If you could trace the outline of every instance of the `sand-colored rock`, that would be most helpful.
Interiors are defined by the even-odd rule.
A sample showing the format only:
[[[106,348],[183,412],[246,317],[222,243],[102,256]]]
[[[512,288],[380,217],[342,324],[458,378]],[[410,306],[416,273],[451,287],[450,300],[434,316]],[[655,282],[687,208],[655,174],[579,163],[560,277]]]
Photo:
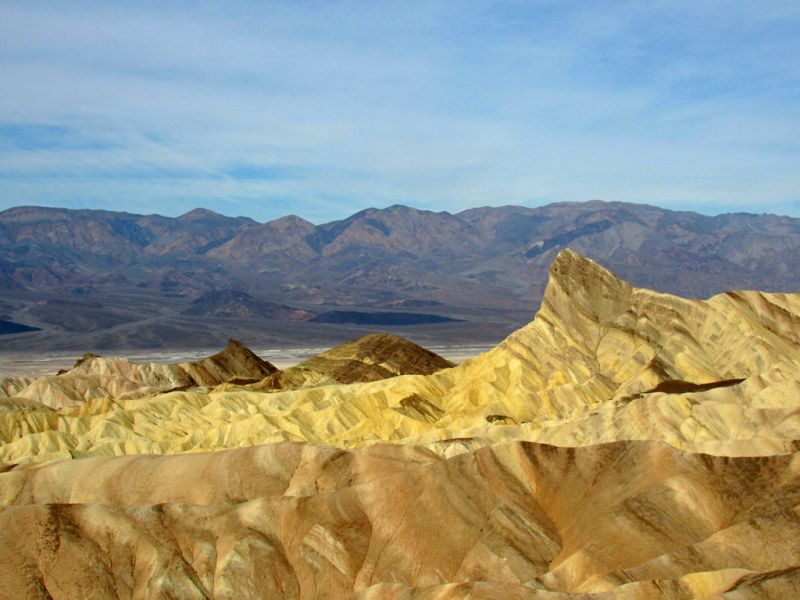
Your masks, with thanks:
[[[332,376],[301,370],[272,376],[261,384],[233,385],[108,401],[99,398],[54,413],[38,411],[0,414],[0,460],[10,463],[94,455],[204,451],[284,441],[308,441],[352,447],[383,441],[420,444],[446,456],[503,441],[534,440],[566,445],[584,445],[619,440],[661,440],[683,449],[725,455],[763,455],[791,451],[800,433],[800,295],[737,292],[716,296],[706,301],[690,300],[633,288],[590,260],[566,250],[555,260],[543,303],[534,321],[488,352],[457,367],[426,375],[406,375],[370,382],[337,386]],[[295,389],[265,393],[278,385]],[[47,404],[46,393],[37,397]]]
[[[701,302],[631,287],[592,261],[566,250],[554,261],[543,303],[533,322],[490,351],[455,368],[348,384],[336,379],[341,360],[388,370],[389,359],[370,360],[339,350],[312,368],[269,373],[258,384],[237,380],[212,385],[231,371],[224,359],[194,367],[191,378],[204,386],[131,398],[94,397],[68,406],[7,396],[0,407],[0,598],[178,597],[183,598],[753,598],[798,597],[800,587],[800,295],[731,292]],[[116,373],[113,361],[89,360],[75,369],[96,369],[86,377]],[[269,392],[275,379],[283,389]]]
[[[33,400],[54,408],[77,406],[89,400],[101,398],[132,398],[178,389],[202,386],[215,386],[236,378],[250,381],[259,380],[277,371],[273,365],[261,359],[236,340],[230,340],[226,348],[214,355],[198,361],[170,364],[151,363],[143,364],[134,363],[126,359],[107,359],[94,354],[87,354],[77,361],[75,367],[65,372],[32,380],[28,378],[8,378],[0,383],[0,388],[9,390],[5,395]]]
[[[127,399],[196,387],[214,387],[217,392],[234,390],[271,391],[345,383],[376,381],[403,374],[429,374],[454,365],[438,355],[409,341],[390,334],[370,334],[332,348],[283,371],[261,359],[238,341],[232,339],[223,351],[200,361],[169,364],[150,363],[141,365],[122,358],[109,359],[89,352],[78,360],[73,368],[53,376],[0,378],[0,398],[9,397],[34,400],[52,408],[78,406],[89,400],[101,398]]]
[[[486,597],[503,592],[513,597],[552,597],[546,592],[584,594],[625,592],[625,597],[708,597],[731,590],[747,590],[749,598],[772,577],[776,588],[797,591],[791,571],[800,568],[800,454],[734,458],[689,454],[659,442],[619,442],[576,449],[529,443],[498,445],[445,460],[430,452],[398,445],[379,445],[353,451],[301,444],[284,444],[204,454],[157,457],[94,458],[15,468],[0,475],[4,507],[0,511],[0,560],[4,567],[4,597],[89,597],[340,598],[356,592],[363,598],[406,597],[410,588],[421,588],[421,597]]]
[[[0,377],[0,398],[9,397],[14,396],[23,390],[33,382],[34,378],[23,376],[9,376],[7,377]]]

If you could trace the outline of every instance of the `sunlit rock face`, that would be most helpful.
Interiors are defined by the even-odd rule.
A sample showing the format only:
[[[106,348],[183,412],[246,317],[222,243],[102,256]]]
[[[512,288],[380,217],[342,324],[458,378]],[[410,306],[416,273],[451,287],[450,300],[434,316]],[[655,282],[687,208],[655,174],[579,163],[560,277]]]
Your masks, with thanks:
[[[226,348],[218,353],[198,361],[170,364],[147,363],[143,364],[133,363],[126,359],[108,359],[89,353],[78,360],[73,368],[65,372],[32,380],[18,377],[0,379],[0,396],[25,398],[55,409],[72,406],[79,406],[89,400],[108,398],[131,398],[183,388],[218,385],[235,378],[259,380],[277,371],[273,365],[261,359],[236,340],[230,340]]]
[[[553,262],[542,305],[533,321],[490,351],[455,368],[426,350],[392,336],[369,336],[334,349],[283,373],[236,344],[202,362],[150,367],[91,357],[59,377],[5,382],[0,400],[0,598],[42,597],[319,598],[613,598],[796,597],[800,592],[800,295],[730,292],[700,302],[634,288],[591,260],[566,249]],[[114,382],[121,375],[135,390],[103,383],[97,395],[47,392],[52,380]]]

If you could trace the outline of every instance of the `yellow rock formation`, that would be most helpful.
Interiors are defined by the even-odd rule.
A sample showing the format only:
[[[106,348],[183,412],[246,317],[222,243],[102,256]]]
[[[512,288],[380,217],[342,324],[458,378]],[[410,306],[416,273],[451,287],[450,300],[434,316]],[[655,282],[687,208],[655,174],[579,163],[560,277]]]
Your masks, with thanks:
[[[334,356],[330,372],[290,370],[251,384],[215,364],[183,370],[192,381],[165,378],[162,390],[191,384],[192,388],[128,398],[142,390],[100,385],[107,392],[52,398],[29,383],[23,390],[10,384],[0,407],[0,565],[0,597],[167,597],[550,598],[612,598],[796,597],[800,586],[800,295],[730,292],[701,302],[631,287],[595,263],[567,249],[555,259],[541,308],[533,321],[492,350],[461,365],[426,375],[404,375],[344,385],[339,367],[352,356]],[[126,380],[153,386],[153,375],[116,362],[91,360],[66,374],[78,381],[99,381],[122,373]]]
[[[300,368],[283,372],[291,389],[269,393],[277,373],[260,384],[215,386],[125,399],[124,387],[84,402],[68,399],[69,406],[52,411],[35,404],[25,410],[0,412],[1,461],[24,462],[94,455],[204,451],[284,441],[307,441],[354,447],[381,441],[413,443],[447,456],[503,441],[528,440],[563,445],[584,445],[619,440],[662,440],[678,448],[724,455],[759,455],[794,450],[794,439],[800,439],[800,295],[735,292],[716,296],[707,301],[687,300],[629,286],[595,263],[567,249],[555,259],[542,305],[534,320],[492,350],[457,367],[426,376],[401,376],[370,382],[339,386],[331,376]],[[49,391],[35,397],[36,385],[42,382],[52,391],[52,379],[95,382],[123,371],[127,381],[154,383],[147,369],[170,368],[187,373],[173,365],[138,366],[95,358],[62,376],[35,381],[21,395],[52,406]],[[165,389],[187,383],[160,371]]]
[[[258,357],[236,340],[231,340],[223,351],[202,360],[175,364],[137,364],[125,359],[106,359],[93,354],[88,354],[78,360],[74,368],[60,374],[36,379],[17,377],[0,379],[0,397],[27,398],[54,408],[59,408],[79,405],[88,400],[99,398],[124,398],[137,397],[182,388],[217,385],[238,377],[257,381],[277,371],[274,366]]]

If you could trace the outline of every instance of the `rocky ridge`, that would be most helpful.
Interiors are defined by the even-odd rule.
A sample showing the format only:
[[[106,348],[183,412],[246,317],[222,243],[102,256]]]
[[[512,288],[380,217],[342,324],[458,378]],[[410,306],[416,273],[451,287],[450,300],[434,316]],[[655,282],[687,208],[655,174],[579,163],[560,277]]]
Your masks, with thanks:
[[[800,590],[800,343],[800,296],[749,291],[724,293],[700,302],[633,287],[596,263],[566,249],[554,260],[540,310],[533,321],[490,351],[453,368],[343,385],[330,375],[359,356],[359,349],[345,346],[317,359],[330,373],[293,389],[268,391],[257,383],[236,383],[144,396],[135,400],[99,398],[54,410],[23,398],[10,399],[0,415],[0,502],[0,560],[7,597],[131,596],[340,598],[751,598],[794,597]],[[375,357],[398,343],[378,337],[361,343]]]
[[[707,301],[689,300],[632,287],[594,262],[567,249],[554,262],[542,305],[534,320],[492,350],[457,367],[428,375],[406,375],[344,386],[324,372],[308,380],[298,370],[281,385],[245,383],[148,396],[109,404],[98,397],[77,407],[80,412],[69,416],[26,414],[26,431],[48,438],[33,455],[17,423],[5,433],[4,460],[53,458],[113,451],[120,440],[99,435],[87,440],[72,433],[117,423],[129,449],[140,447],[143,452],[199,451],[288,440],[327,443],[349,447],[384,441],[420,444],[447,455],[506,440],[525,439],[576,445],[626,439],[660,439],[680,448],[713,453],[770,454],[778,448],[790,448],[798,434],[798,407],[795,402],[800,349],[797,343],[800,296],[744,291],[719,295]],[[132,430],[128,424],[133,414],[152,413],[175,419],[176,427],[165,430],[146,418]],[[733,383],[673,393],[658,387],[668,381],[696,384]],[[267,395],[263,391],[289,387]]]
[[[106,398],[115,399],[133,398],[180,389],[214,386],[233,380],[258,381],[278,370],[273,365],[261,359],[237,340],[230,340],[226,348],[216,354],[198,361],[170,364],[151,363],[143,364],[134,363],[126,359],[109,359],[90,353],[78,360],[73,368],[55,375],[33,379],[26,377],[14,377],[0,378],[0,398],[7,397],[30,400],[37,404],[56,409],[71,406],[79,406],[87,401]]]
[[[185,349],[221,345],[230,336],[258,346],[268,343],[320,345],[362,335],[367,324],[409,337],[398,327],[420,322],[414,340],[440,344],[456,340],[496,342],[529,321],[531,303],[541,300],[554,256],[568,246],[605,264],[634,285],[700,299],[731,289],[758,289],[789,293],[800,289],[800,275],[791,266],[800,261],[800,220],[772,215],[727,214],[714,217],[635,204],[593,201],[581,203],[560,203],[534,208],[508,206],[476,208],[455,214],[437,213],[400,206],[364,210],[342,220],[315,225],[292,215],[262,224],[199,210],[177,218],[108,212],[21,207],[0,212],[0,318],[42,330],[4,335],[5,350],[63,350],[177,347]],[[304,323],[312,317],[326,324]]]

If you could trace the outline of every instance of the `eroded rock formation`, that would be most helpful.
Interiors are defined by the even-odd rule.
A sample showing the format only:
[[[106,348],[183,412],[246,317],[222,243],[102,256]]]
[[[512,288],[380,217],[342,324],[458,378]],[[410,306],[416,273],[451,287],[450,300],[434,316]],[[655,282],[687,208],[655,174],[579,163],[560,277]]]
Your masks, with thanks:
[[[380,348],[398,346],[381,336],[316,358],[318,380],[297,378],[291,389],[269,390],[270,372],[258,383],[235,382],[127,399],[97,398],[55,408],[23,397],[7,398],[0,413],[0,564],[3,568],[0,597],[363,598],[708,598],[795,597],[800,589],[800,295],[730,292],[700,302],[633,288],[590,260],[565,250],[554,262],[542,305],[533,322],[492,350],[457,367],[405,375]],[[396,376],[351,383],[335,373],[351,360],[369,380],[379,367]],[[192,373],[218,381],[228,359],[212,360]]]

